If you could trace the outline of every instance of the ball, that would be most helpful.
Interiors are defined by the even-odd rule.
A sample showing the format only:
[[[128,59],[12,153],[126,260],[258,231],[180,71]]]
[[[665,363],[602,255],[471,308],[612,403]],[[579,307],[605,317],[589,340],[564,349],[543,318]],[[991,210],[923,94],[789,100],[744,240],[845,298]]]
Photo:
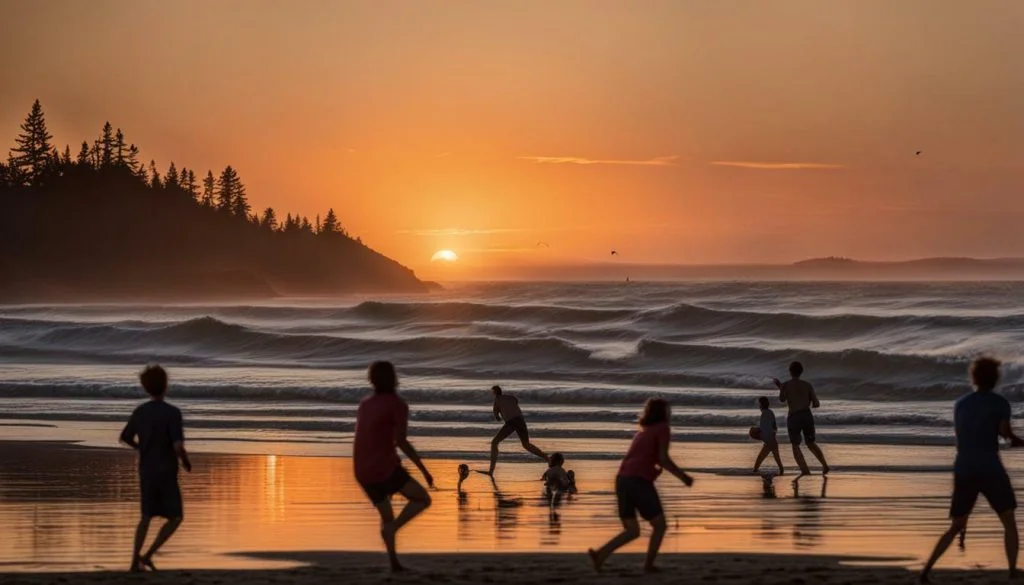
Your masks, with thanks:
[[[755,426],[751,426],[748,432],[750,438],[758,441],[762,439],[761,431],[759,427]]]

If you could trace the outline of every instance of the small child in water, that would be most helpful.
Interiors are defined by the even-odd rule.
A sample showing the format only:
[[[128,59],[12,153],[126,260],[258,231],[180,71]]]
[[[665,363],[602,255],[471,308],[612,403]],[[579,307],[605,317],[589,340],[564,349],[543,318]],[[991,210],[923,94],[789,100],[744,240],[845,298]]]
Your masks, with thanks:
[[[784,470],[779,451],[779,445],[777,439],[777,423],[774,413],[770,408],[770,403],[767,397],[761,396],[758,401],[761,412],[759,423],[760,438],[764,444],[755,462],[753,470],[757,474],[761,465],[770,452],[773,455],[779,469],[779,476],[784,475]]]
[[[468,477],[470,473],[469,465],[465,464],[460,464],[458,467],[458,478],[457,491],[461,492],[463,483]]]
[[[545,485],[545,494],[551,501],[553,507],[559,503],[563,495],[569,492],[574,486],[574,482],[563,467],[564,463],[564,456],[560,453],[553,453],[549,459],[549,469],[543,474],[542,479]]]

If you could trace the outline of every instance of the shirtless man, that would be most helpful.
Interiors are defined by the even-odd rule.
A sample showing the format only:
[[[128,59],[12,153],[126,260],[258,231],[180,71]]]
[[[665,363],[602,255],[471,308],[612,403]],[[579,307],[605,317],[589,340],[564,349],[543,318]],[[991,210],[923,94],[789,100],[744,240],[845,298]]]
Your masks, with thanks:
[[[491,445],[490,462],[489,471],[480,473],[493,476],[497,461],[500,443],[510,436],[513,432],[517,434],[524,449],[542,459],[547,460],[547,455],[530,442],[528,429],[517,399],[513,395],[504,394],[500,386],[496,385],[490,388],[494,397],[493,410],[495,419],[505,423],[492,440]]]
[[[822,474],[827,475],[830,469],[827,463],[823,452],[816,442],[814,419],[811,408],[820,408],[820,403],[811,384],[801,379],[804,369],[800,362],[796,361],[789,366],[791,379],[783,383],[777,379],[772,380],[780,390],[779,401],[788,404],[787,431],[796,461],[801,472],[797,480],[811,473],[800,447],[802,438],[806,440],[808,448],[822,465]]]

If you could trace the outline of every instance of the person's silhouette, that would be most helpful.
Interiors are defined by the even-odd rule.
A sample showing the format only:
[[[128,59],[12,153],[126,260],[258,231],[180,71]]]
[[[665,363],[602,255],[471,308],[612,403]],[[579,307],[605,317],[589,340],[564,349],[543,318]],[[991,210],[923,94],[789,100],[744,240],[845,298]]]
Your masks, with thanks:
[[[493,413],[495,420],[504,421],[503,426],[491,441],[490,462],[488,471],[479,473],[493,476],[497,461],[500,443],[513,433],[517,434],[524,449],[542,459],[546,461],[548,457],[545,453],[530,442],[528,428],[519,405],[518,399],[514,396],[504,393],[500,386],[496,385],[490,389],[494,398]]]
[[[179,462],[190,473],[192,466],[184,445],[183,421],[181,411],[165,401],[168,385],[168,377],[165,370],[157,364],[144,369],[139,376],[141,384],[152,399],[136,408],[121,433],[120,440],[138,452],[138,462],[141,508],[141,518],[136,530],[130,571],[156,570],[152,558],[177,530],[183,519],[182,497],[178,481]],[[164,517],[166,522],[145,554],[141,553],[151,521],[156,517]]]
[[[816,434],[813,414],[811,408],[820,408],[820,402],[812,385],[801,378],[804,371],[803,364],[794,360],[789,367],[791,379],[783,383],[777,379],[772,379],[780,392],[779,397],[780,401],[788,404],[787,431],[796,461],[801,472],[796,480],[811,473],[800,447],[801,441],[805,440],[809,449],[821,463],[823,475],[827,475],[830,469],[824,454],[816,441]]]
[[[392,572],[404,570],[397,557],[395,539],[397,532],[431,505],[431,498],[425,488],[405,471],[395,450],[399,448],[420,471],[429,486],[434,487],[433,479],[407,437],[408,405],[398,395],[398,376],[392,363],[380,360],[370,366],[368,376],[374,392],[362,401],[358,407],[353,450],[353,462],[356,479],[378,511],[381,519],[381,535],[386,547]],[[392,510],[391,497],[397,493],[401,494],[409,501],[396,519]]]
[[[1000,362],[991,358],[978,358],[971,366],[971,377],[975,390],[957,400],[954,409],[954,422],[956,437],[957,453],[954,465],[954,485],[949,515],[951,519],[950,526],[940,538],[919,576],[920,582],[928,584],[931,570],[959,534],[963,546],[968,521],[979,495],[983,495],[998,516],[1004,528],[1004,543],[1011,580],[1017,576],[1019,537],[1015,516],[1017,502],[1013,486],[999,455],[999,437],[1007,438],[1013,447],[1024,446],[1024,441],[1015,434],[1011,426],[1012,409],[1006,398],[994,392],[1000,378]]]

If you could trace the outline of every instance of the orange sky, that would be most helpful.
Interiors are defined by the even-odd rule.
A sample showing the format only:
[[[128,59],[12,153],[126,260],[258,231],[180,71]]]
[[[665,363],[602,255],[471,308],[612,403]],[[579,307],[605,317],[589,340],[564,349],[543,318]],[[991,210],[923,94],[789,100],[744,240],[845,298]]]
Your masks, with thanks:
[[[428,277],[449,275],[428,263],[437,248],[450,248],[462,255],[458,276],[501,272],[503,267],[540,262],[604,260],[614,247],[623,261],[664,263],[785,262],[822,254],[886,260],[929,255],[1024,255],[1024,44],[1024,2],[940,0],[758,1],[426,1],[126,0],[0,0],[0,128],[9,143],[34,98],[42,99],[56,141],[74,145],[94,136],[108,118],[163,168],[170,160],[203,171],[233,164],[247,183],[252,205],[312,215],[333,205],[350,232]]]

